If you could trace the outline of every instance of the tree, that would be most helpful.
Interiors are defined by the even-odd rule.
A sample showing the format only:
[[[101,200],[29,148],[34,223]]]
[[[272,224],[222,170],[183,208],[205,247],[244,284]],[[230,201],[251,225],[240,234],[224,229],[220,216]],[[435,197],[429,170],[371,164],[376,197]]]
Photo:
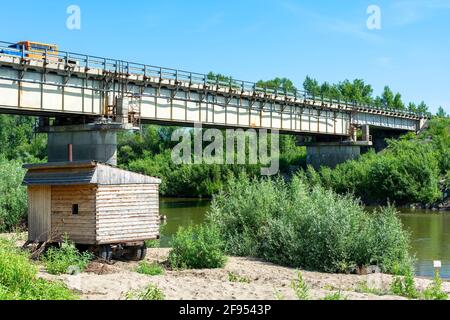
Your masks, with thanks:
[[[321,89],[319,85],[318,81],[308,76],[307,76],[303,84],[303,87],[307,94],[313,96],[320,96],[321,94]]]
[[[405,106],[403,102],[402,103],[401,94],[399,93],[397,93],[394,98],[393,101],[393,108],[397,110],[405,110]]]
[[[392,91],[389,86],[385,86],[381,97],[382,102],[382,106],[385,108],[393,108],[394,104],[394,95]]]
[[[417,107],[417,112],[423,114],[428,114],[429,112],[428,107],[423,100]]]
[[[411,113],[412,112],[416,113],[417,111],[417,105],[416,107],[415,103],[411,102],[408,104],[408,109]]]
[[[261,80],[257,82],[257,86],[259,87],[266,88],[279,91],[281,90],[287,93],[288,92],[296,92],[297,90],[293,83],[290,79],[284,78],[280,78],[276,78],[271,80],[265,81]]]
[[[438,111],[436,115],[439,117],[443,118],[447,117],[447,115],[445,111],[441,105],[438,109]]]

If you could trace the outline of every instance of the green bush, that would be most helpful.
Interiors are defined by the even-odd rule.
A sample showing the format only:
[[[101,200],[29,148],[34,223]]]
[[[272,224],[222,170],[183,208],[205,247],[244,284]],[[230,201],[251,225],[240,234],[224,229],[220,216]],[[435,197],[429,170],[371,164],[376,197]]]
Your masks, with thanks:
[[[424,300],[447,300],[448,298],[448,294],[442,290],[442,281],[438,272],[436,272],[435,275],[433,282],[423,291],[422,295]]]
[[[148,262],[142,261],[138,264],[138,265],[135,271],[139,273],[153,276],[160,275],[164,274],[164,270],[159,264],[155,263],[149,264]]]
[[[415,299],[419,298],[420,295],[415,286],[415,283],[413,274],[411,272],[406,274],[406,275],[402,277],[398,276],[394,277],[393,281],[391,285],[391,292],[396,295],[405,297],[409,299]]]
[[[223,243],[217,229],[213,227],[205,225],[199,225],[186,228],[181,227],[173,238],[171,242],[172,249],[169,255],[169,259],[170,265],[174,268],[186,268],[190,269],[211,268],[220,268],[224,266],[226,261],[226,258],[223,251]]]
[[[407,271],[411,266],[409,254],[409,235],[404,231],[394,209],[390,207],[378,210],[372,213],[366,212],[360,204],[349,196],[339,195],[318,185],[310,186],[301,176],[297,176],[289,183],[280,180],[264,180],[249,179],[243,176],[238,179],[231,180],[227,188],[215,197],[207,218],[208,223],[217,227],[225,243],[225,251],[232,255],[259,257],[277,264],[328,272],[347,272],[358,266],[378,265],[384,271],[393,272],[401,268]]]
[[[37,278],[38,269],[35,265],[31,264],[27,255],[15,248],[13,243],[4,240],[0,240],[0,300],[72,300],[78,298],[75,294],[68,290],[66,286],[58,282],[50,282],[43,279]]]
[[[72,272],[80,272],[84,271],[87,266],[92,258],[91,254],[87,252],[80,253],[72,242],[66,240],[62,243],[60,248],[49,248],[44,257],[43,256],[43,260],[46,270],[51,274],[64,274]],[[74,270],[70,270],[71,267]]]
[[[346,162],[339,165],[334,169],[322,168],[317,172],[310,168],[306,171],[305,175],[316,184],[321,184],[327,188],[331,188],[340,194],[351,193],[362,199],[365,203],[372,204],[393,202],[397,204],[404,204],[415,203],[430,204],[439,200],[442,195],[439,183],[440,179],[445,176],[450,169],[450,119],[434,119],[429,122],[429,128],[418,136],[412,133],[406,135],[397,140],[389,140],[387,149],[377,155],[372,151],[355,160]]]
[[[25,222],[27,214],[27,197],[26,188],[22,184],[23,179],[25,172],[20,162],[16,161],[9,161],[0,158],[0,232],[12,231],[16,227]]]

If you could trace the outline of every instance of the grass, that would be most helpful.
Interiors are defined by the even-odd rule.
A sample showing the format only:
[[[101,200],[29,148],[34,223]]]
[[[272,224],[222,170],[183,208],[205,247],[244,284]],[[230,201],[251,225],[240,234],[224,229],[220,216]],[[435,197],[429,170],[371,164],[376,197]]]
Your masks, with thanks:
[[[38,268],[30,262],[28,255],[24,252],[20,251],[15,247],[13,242],[0,239],[0,300],[74,300],[79,297],[71,291],[63,284],[59,282],[51,282],[37,277],[38,272]]]
[[[151,284],[142,291],[131,291],[127,293],[126,298],[128,300],[165,300],[165,296],[163,292],[156,286],[152,284]]]
[[[309,288],[305,281],[304,280],[301,272],[298,272],[298,276],[296,280],[292,281],[291,286],[295,293],[296,297],[300,300],[309,300]]]
[[[370,294],[381,296],[390,293],[385,290],[380,289],[376,288],[369,287],[366,282],[360,282],[357,286],[355,290],[355,292],[369,294]]]
[[[232,282],[243,283],[250,283],[251,281],[251,279],[250,278],[245,276],[241,276],[233,272],[228,272],[228,281]]]
[[[326,295],[323,299],[324,300],[347,300],[347,296],[343,295],[340,290],[336,292],[333,292]]]
[[[156,263],[151,263],[151,264],[145,261],[141,261],[136,268],[135,271],[141,274],[149,275],[152,276],[163,275],[164,273],[164,268],[158,264]]]
[[[84,271],[87,266],[92,259],[93,256],[87,252],[80,253],[77,249],[73,243],[66,239],[62,244],[60,248],[49,248],[45,254],[43,260],[46,270],[51,274],[56,275],[70,273],[68,274],[78,273]]]

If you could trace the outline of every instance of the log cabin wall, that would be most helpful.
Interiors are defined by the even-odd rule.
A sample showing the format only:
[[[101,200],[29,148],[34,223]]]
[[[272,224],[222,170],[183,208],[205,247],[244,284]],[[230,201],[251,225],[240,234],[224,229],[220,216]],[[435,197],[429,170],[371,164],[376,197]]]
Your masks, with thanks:
[[[96,229],[96,239],[98,244],[117,243],[139,241],[150,239],[156,239],[159,234],[159,203],[158,184],[124,184],[122,185],[99,185],[97,190],[96,203],[97,220]]]
[[[72,185],[68,186],[51,186],[52,236],[59,242],[66,233],[69,237],[69,239],[79,244],[96,244],[96,218],[95,214],[96,206],[96,193],[97,187],[94,185]]]

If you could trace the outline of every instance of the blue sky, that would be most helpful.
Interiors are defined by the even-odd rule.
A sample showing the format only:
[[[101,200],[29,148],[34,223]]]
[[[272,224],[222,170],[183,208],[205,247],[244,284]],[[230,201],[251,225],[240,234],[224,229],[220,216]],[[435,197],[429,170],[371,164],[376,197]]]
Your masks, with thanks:
[[[419,102],[423,99],[435,112],[440,104],[450,113],[450,0],[378,0],[304,1],[284,0],[171,1],[143,0],[113,1],[55,0],[25,1],[19,5],[14,1],[2,2],[2,18],[0,22],[0,40],[13,42],[26,39],[60,44],[61,50],[77,52],[199,72],[219,72],[241,80],[255,81],[279,76],[291,78],[299,88],[307,74],[321,81],[335,82],[346,79],[361,78],[372,85],[377,95],[386,84],[402,94],[405,101]],[[81,30],[66,29],[67,7],[74,4],[81,8]],[[381,30],[369,30],[365,24],[369,16],[366,12],[369,5],[378,5],[381,9]]]

